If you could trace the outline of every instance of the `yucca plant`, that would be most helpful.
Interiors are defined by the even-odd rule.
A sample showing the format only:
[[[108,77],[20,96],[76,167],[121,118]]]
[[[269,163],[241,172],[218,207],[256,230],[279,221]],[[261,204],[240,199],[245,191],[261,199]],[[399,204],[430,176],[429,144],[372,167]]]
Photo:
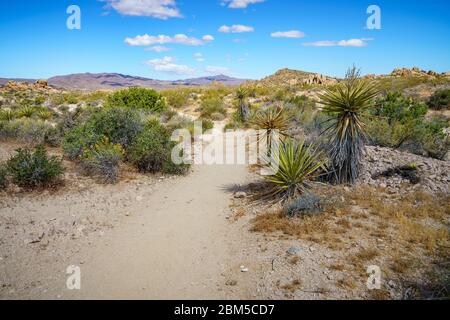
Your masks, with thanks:
[[[24,118],[22,117],[28,118],[32,117],[35,111],[35,110],[33,107],[29,106],[24,106],[18,110],[18,115],[20,118]]]
[[[236,92],[235,96],[238,101],[239,107],[239,115],[242,121],[247,122],[250,114],[249,105],[245,102],[248,95],[248,94],[247,90],[243,87],[240,87]]]
[[[52,118],[53,117],[53,113],[51,111],[47,110],[40,110],[38,113],[38,117],[43,120],[48,120]]]
[[[5,110],[1,110],[0,113],[0,120],[6,121],[10,121],[15,119],[17,115],[16,112],[13,111],[9,109]]]
[[[272,170],[276,173],[264,177],[273,187],[268,195],[278,197],[283,202],[291,200],[300,195],[310,188],[310,181],[319,175],[319,172],[323,172],[325,164],[322,154],[316,150],[318,149],[311,145],[307,146],[304,141],[296,144],[291,138],[279,144],[279,151],[276,155],[278,160],[271,163]]]
[[[258,137],[258,143],[266,142],[267,152],[270,157],[273,141],[273,137],[275,133],[281,138],[285,138],[289,136],[288,134],[290,119],[288,115],[280,105],[275,107],[271,107],[258,111],[254,116],[251,122],[257,129],[264,131],[264,135]]]
[[[331,89],[327,89],[325,93],[319,96],[320,97],[324,112],[332,117],[328,120],[332,123],[327,127],[323,133],[329,134],[330,142],[330,154],[332,174],[331,181],[339,183],[352,183],[358,178],[361,167],[361,158],[366,138],[363,118],[373,98],[377,96],[378,92],[375,86],[360,78],[360,71],[354,67],[348,70],[344,82]]]

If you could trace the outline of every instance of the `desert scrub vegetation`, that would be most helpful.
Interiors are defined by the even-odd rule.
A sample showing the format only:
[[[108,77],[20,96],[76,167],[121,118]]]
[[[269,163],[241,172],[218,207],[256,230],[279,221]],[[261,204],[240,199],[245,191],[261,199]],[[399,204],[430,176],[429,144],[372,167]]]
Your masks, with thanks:
[[[150,89],[138,88],[132,88],[116,91],[108,96],[105,103],[105,107],[118,107],[129,108],[151,112],[155,112],[158,113],[164,111],[167,107],[167,103],[165,98],[159,94],[154,90]]]
[[[103,138],[92,147],[84,152],[81,163],[86,172],[91,175],[96,176],[104,183],[116,183],[119,177],[119,166],[124,156],[125,152],[120,144],[112,144],[107,138]]]
[[[188,167],[183,164],[174,164],[171,159],[172,151],[177,144],[171,140],[171,134],[168,129],[155,120],[152,120],[147,123],[142,131],[138,136],[128,151],[128,160],[132,163],[142,172],[151,172],[149,173],[161,172],[175,174],[180,174],[185,172]]]
[[[442,89],[444,90],[439,90],[434,93],[429,99],[427,103],[430,109],[437,110],[450,110],[450,89]]]
[[[65,135],[62,142],[62,147],[65,154],[69,159],[74,160],[79,159],[85,151],[91,148],[102,139],[107,138],[112,144],[119,144],[125,149],[129,147],[142,129],[142,120],[138,111],[133,109],[125,108],[112,107],[103,109],[95,110],[86,121],[68,131]]]
[[[435,116],[431,119],[427,119],[428,107],[425,103],[408,98],[397,92],[390,92],[384,97],[376,99],[369,110],[370,118],[367,124],[367,129],[370,140],[373,144],[393,148],[400,148],[416,154],[433,157],[439,159],[444,159],[450,148],[450,142],[448,134],[445,133],[444,129],[450,126],[449,121],[443,117]]]
[[[175,142],[171,141],[171,130],[187,124],[173,123],[167,127],[160,123],[159,118],[154,115],[131,108],[121,107],[110,107],[102,109],[94,109],[89,112],[86,120],[81,122],[74,119],[64,136],[62,146],[64,153],[69,159],[78,161],[87,174],[95,176],[103,183],[116,183],[120,173],[120,168],[123,161],[131,163],[142,172],[161,172],[174,174],[185,173],[187,165],[176,165],[172,162],[171,155]]]
[[[226,116],[226,111],[225,106],[223,100],[223,98],[217,97],[209,97],[202,99],[202,101],[200,107],[200,117],[206,119],[212,119],[214,114],[215,115],[219,114],[225,116]]]
[[[366,141],[366,134],[364,129],[363,114],[368,109],[373,98],[377,96],[378,90],[370,83],[360,78],[360,71],[354,67],[347,71],[346,77],[344,82],[332,89],[327,89],[325,93],[320,95],[321,103],[324,105],[323,112],[330,116],[330,123],[324,132],[329,134],[330,153],[329,151],[330,163],[330,177],[331,181],[339,183],[354,183],[360,174],[362,152]]]
[[[164,90],[160,92],[161,96],[163,96],[166,100],[168,105],[173,108],[177,109],[183,107],[187,105],[192,94],[197,92],[196,91],[192,89],[188,89],[178,88],[179,89],[174,89]]]
[[[8,121],[0,121],[0,139],[5,140],[13,139],[24,142],[34,144],[50,143],[53,146],[55,141],[58,141],[57,132],[54,126],[49,122],[44,120],[36,119],[22,118]]]
[[[7,161],[7,168],[8,172],[11,176],[14,183],[21,187],[28,188],[35,188],[49,186],[57,182],[64,172],[62,160],[55,156],[49,156],[43,145],[38,145],[34,150],[26,149],[17,149],[16,154]]]

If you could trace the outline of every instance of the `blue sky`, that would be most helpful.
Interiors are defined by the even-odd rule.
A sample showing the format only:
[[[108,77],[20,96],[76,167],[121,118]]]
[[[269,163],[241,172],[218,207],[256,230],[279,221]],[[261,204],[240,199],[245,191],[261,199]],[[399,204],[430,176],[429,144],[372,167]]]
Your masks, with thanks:
[[[0,0],[0,77],[46,78],[56,75],[86,72],[114,72],[160,79],[180,79],[222,73],[243,78],[259,79],[285,67],[337,76],[342,76],[348,66],[355,64],[362,68],[362,73],[389,73],[393,68],[416,66],[441,72],[450,70],[450,0],[411,1],[401,0],[344,1],[296,0],[57,0]],[[381,10],[381,30],[369,30],[366,26],[368,5],[377,4]],[[78,5],[81,10],[81,30],[69,30],[65,24],[69,15],[65,12],[69,5]]]

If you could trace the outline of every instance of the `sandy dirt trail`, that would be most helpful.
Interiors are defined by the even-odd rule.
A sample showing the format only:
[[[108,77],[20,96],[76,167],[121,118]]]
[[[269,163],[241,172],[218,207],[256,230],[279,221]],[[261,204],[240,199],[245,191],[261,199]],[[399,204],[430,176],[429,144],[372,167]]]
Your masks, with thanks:
[[[227,289],[225,285],[227,272],[232,268],[239,270],[239,261],[234,261],[234,252],[239,251],[242,244],[239,231],[227,221],[230,211],[230,192],[227,187],[244,183],[248,173],[246,165],[195,165],[193,171],[188,176],[165,183],[157,187],[156,191],[129,209],[131,219],[127,224],[116,229],[89,251],[90,256],[86,256],[86,263],[82,268],[82,290],[73,293],[74,298],[176,299],[199,299],[248,298],[250,293],[242,287],[236,292]],[[213,134],[203,136],[204,144],[223,131],[223,123],[217,123]]]
[[[89,249],[85,264],[81,265],[82,283],[82,290],[70,292],[69,298],[89,298],[102,299],[106,298],[145,299],[203,299],[226,298],[226,292],[218,288],[226,283],[223,274],[232,262],[232,251],[238,249],[232,245],[239,243],[234,234],[230,234],[231,229],[227,219],[230,194],[224,189],[227,185],[243,182],[247,173],[245,166],[203,166],[196,166],[189,176],[161,184],[153,194],[129,209],[130,219],[126,224],[115,229]]]

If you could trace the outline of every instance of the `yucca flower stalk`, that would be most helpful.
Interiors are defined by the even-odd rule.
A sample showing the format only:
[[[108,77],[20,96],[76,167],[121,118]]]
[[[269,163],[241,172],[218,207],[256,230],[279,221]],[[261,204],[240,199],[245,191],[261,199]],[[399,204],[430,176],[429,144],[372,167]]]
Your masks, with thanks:
[[[331,116],[330,120],[332,124],[327,127],[323,133],[329,134],[330,142],[330,154],[332,174],[331,181],[338,183],[354,183],[358,177],[361,169],[361,158],[366,139],[363,117],[365,112],[369,107],[372,99],[376,97],[379,92],[374,85],[360,78],[360,71],[354,67],[348,70],[344,82],[331,89],[327,89],[325,93],[319,96],[321,100],[320,103],[324,106],[322,111]]]
[[[274,196],[280,199],[284,202],[289,201],[302,194],[311,187],[310,181],[319,175],[319,172],[323,172],[325,164],[322,154],[318,152],[316,147],[312,145],[307,146],[304,141],[297,143],[290,139],[279,144],[279,153],[273,156],[277,156],[277,161],[271,163],[273,167],[276,162],[277,167],[272,168],[275,174],[263,177],[272,185],[272,189],[269,193],[270,196]]]

